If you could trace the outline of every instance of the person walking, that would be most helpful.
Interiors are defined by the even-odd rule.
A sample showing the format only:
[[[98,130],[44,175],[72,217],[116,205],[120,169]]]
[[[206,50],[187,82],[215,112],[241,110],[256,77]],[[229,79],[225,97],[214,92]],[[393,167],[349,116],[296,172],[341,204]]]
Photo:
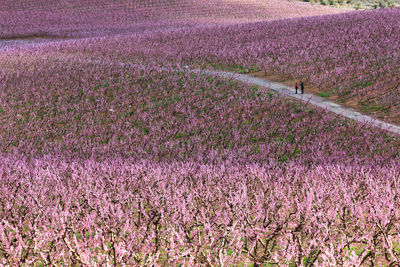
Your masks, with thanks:
[[[300,84],[301,92],[302,95],[304,92],[304,84],[302,81]]]
[[[296,81],[295,86],[295,94],[297,94],[298,89],[298,85]]]

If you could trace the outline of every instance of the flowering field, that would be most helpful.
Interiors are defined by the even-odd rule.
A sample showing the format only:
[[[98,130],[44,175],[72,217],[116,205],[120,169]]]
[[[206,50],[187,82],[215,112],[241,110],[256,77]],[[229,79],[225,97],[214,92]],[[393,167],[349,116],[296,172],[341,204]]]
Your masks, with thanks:
[[[266,162],[263,166],[247,164],[236,166],[229,163],[216,165],[203,165],[196,162],[157,163],[146,161],[131,163],[124,159],[102,162],[90,160],[80,163],[66,162],[61,159],[45,158],[31,162],[10,157],[0,157],[0,194],[16,197],[0,199],[0,264],[10,266],[22,264],[31,266],[48,265],[88,265],[93,266],[116,265],[199,266],[261,264],[312,265],[357,266],[361,263],[389,265],[395,266],[400,256],[400,229],[398,167],[383,168],[372,168],[359,165],[321,165],[310,168],[294,163],[282,166]]]
[[[338,117],[327,112],[254,87],[206,76],[161,70],[155,67],[123,67],[111,63],[84,63],[62,58],[11,54],[2,58],[0,114],[1,129],[0,192],[0,263],[4,265],[105,265],[213,265],[283,263],[353,264],[367,261],[391,263],[399,258],[398,213],[398,166],[400,141],[385,132]]]
[[[149,57],[157,57],[160,63],[172,62],[176,64],[195,66],[212,66],[220,68],[255,69],[264,71],[268,74],[278,75],[283,79],[306,81],[306,86],[311,86],[322,96],[327,97],[370,114],[377,113],[378,117],[400,123],[400,104],[399,83],[400,53],[398,48],[400,44],[400,8],[382,10],[355,12],[335,15],[242,24],[228,26],[193,28],[174,32],[163,32],[131,37],[119,37],[101,40],[84,45],[87,53],[110,57],[115,59],[134,60]],[[80,52],[82,48],[77,49],[71,48],[72,51]],[[136,43],[131,47],[127,43]]]
[[[15,11],[27,15],[22,22],[20,15],[6,22],[0,35],[5,37],[50,35],[54,37],[103,36],[98,38],[80,39],[2,51],[0,55],[0,266],[128,266],[262,266],[266,265],[319,266],[399,265],[400,261],[399,165],[400,145],[398,136],[335,115],[319,108],[279,95],[269,90],[207,75],[184,72],[178,67],[213,67],[243,71],[262,70],[288,78],[305,79],[327,93],[327,88],[338,87],[330,93],[342,100],[357,98],[362,101],[381,85],[374,101],[394,101],[390,107],[395,112],[397,95],[392,87],[399,79],[392,75],[398,68],[398,9],[233,25],[210,25],[238,22],[245,18],[251,21],[297,16],[300,6],[311,8],[303,16],[318,11],[303,3],[269,1],[269,12],[264,13],[262,1],[240,2],[240,9],[228,9],[239,6],[239,1],[224,2],[196,1],[196,5],[170,5],[177,1],[98,1],[77,5],[78,1],[7,1],[0,3],[0,12]],[[167,5],[178,20],[171,22],[161,8]],[[48,14],[55,11],[64,14],[66,19],[59,20]],[[246,14],[255,7],[260,8],[260,13]],[[205,23],[192,28],[194,21]],[[120,60],[133,63],[121,65]],[[105,36],[119,33],[126,35]]]
[[[43,0],[2,0],[0,4],[0,38],[31,37],[36,36],[58,38],[95,36],[123,34],[160,28],[169,28],[173,26],[197,25],[201,23],[210,24],[220,24],[277,19],[344,12],[343,10],[284,0],[250,0],[242,1],[234,0],[230,1],[210,0],[132,0],[90,0],[86,1],[74,0],[61,1]]]
[[[73,60],[54,59],[35,55],[31,61],[26,56],[9,63],[9,70],[1,72],[0,99],[0,122],[6,126],[0,133],[0,151],[6,153],[15,152],[27,154],[66,154],[71,156],[88,157],[133,156],[137,158],[152,158],[156,160],[207,158],[210,152],[215,150],[238,161],[263,161],[273,158],[282,161],[296,159],[304,163],[330,163],[360,161],[383,163],[399,154],[399,142],[389,135],[328,113],[320,109],[309,107],[271,92],[266,93],[258,88],[207,76],[171,71],[161,71],[151,67],[123,67],[113,64],[79,63]]]

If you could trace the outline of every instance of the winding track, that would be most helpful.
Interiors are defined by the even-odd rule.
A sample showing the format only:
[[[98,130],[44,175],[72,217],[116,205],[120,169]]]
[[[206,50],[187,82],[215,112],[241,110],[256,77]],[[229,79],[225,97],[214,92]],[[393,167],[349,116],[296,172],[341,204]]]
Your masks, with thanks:
[[[295,94],[293,89],[284,84],[247,75],[223,71],[190,69],[185,66],[182,70],[189,72],[206,74],[240,81],[245,83],[259,86],[263,88],[272,90],[284,95],[321,107],[327,110],[348,118],[359,122],[366,123],[371,125],[391,132],[396,134],[400,134],[400,126],[385,122],[360,113],[350,108],[345,107],[312,94]],[[52,40],[48,40],[40,39],[38,40],[12,40],[12,42],[0,41],[0,51],[4,51],[18,47],[31,47],[45,42],[50,43],[55,42]],[[121,66],[135,66],[135,64],[122,62],[112,62]],[[84,61],[87,62],[103,64],[102,62],[97,60]],[[170,70],[166,68],[161,68],[165,70]]]
[[[16,48],[31,47],[36,45],[39,44],[54,42],[55,41],[51,40],[45,38],[35,37],[37,38],[17,39],[0,39],[0,51],[4,51],[11,50]]]
[[[323,108],[335,113],[359,122],[368,123],[376,127],[398,134],[400,134],[400,127],[396,125],[379,120],[363,114],[350,108],[345,107],[333,102],[327,100],[318,96],[311,94],[295,94],[293,89],[284,84],[264,79],[254,77],[247,75],[221,71],[201,70],[193,70],[193,72],[202,73],[238,80],[246,83],[260,86],[277,92],[281,94],[289,96],[300,100]]]

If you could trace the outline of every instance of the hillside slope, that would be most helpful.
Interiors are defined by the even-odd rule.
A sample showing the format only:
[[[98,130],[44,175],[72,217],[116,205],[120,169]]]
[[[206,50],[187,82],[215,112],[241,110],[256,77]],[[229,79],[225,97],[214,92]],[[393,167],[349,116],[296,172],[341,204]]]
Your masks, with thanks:
[[[233,0],[229,1],[209,0],[196,1],[192,0],[168,0],[132,1],[90,0],[85,2],[74,0],[56,2],[47,0],[34,1],[30,0],[4,0],[0,4],[0,38],[10,38],[35,36],[70,37],[97,36],[107,34],[114,34],[132,32],[145,29],[154,29],[155,24],[159,27],[171,27],[171,23],[195,25],[200,23],[219,24],[278,19],[343,12],[343,10],[297,2],[272,0],[242,1]]]
[[[160,6],[175,3],[169,12],[148,2],[123,7],[122,2],[86,2],[85,6],[77,5],[78,1],[64,1],[62,6],[53,6],[50,1],[7,2],[9,22],[0,14],[6,27],[2,33],[19,35],[88,36],[109,34],[114,36],[67,41],[8,50],[0,52],[0,224],[0,266],[273,266],[398,266],[400,262],[400,184],[400,142],[397,136],[333,114],[327,111],[257,87],[200,73],[166,70],[165,66],[192,68],[228,68],[243,71],[257,68],[284,77],[301,78],[325,88],[338,82],[338,93],[349,91],[354,99],[363,92],[354,86],[370,88],[370,78],[391,83],[381,83],[383,90],[389,90],[396,80],[399,64],[399,10],[346,14],[231,25],[205,25],[200,23],[225,23],[237,21],[253,7],[228,10],[201,2],[204,6],[193,9],[176,6],[177,1],[153,2]],[[199,27],[157,32],[160,27],[177,27],[199,25]],[[146,33],[123,36],[117,34],[139,30]],[[275,18],[261,12],[253,18]],[[236,3],[218,2],[222,6]],[[133,64],[120,64],[123,60]]]
[[[166,33],[162,32],[140,36],[128,36],[101,40],[76,47],[68,47],[69,53],[81,53],[86,45],[85,53],[89,55],[106,56],[113,58],[134,60],[145,57],[157,58],[160,64],[171,63],[175,64],[242,70],[261,69],[261,75],[287,81],[293,85],[295,81],[306,81],[307,90],[370,114],[375,114],[378,118],[400,123],[399,71],[400,65],[399,39],[400,33],[400,8],[354,12],[323,16],[212,27],[206,27]]]

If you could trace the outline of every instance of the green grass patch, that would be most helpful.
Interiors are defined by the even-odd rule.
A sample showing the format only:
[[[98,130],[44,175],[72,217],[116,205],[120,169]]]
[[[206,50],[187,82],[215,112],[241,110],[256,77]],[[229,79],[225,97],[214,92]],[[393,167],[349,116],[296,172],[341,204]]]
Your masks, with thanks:
[[[337,90],[337,88],[333,88],[335,89],[325,90],[321,92],[316,93],[316,95],[320,96],[321,97],[327,98],[332,96]]]
[[[361,81],[356,83],[352,86],[354,87],[357,88],[365,88],[370,86],[373,85],[373,82],[367,81]]]
[[[374,101],[369,101],[371,102],[365,102],[361,103],[361,110],[364,112],[384,112],[388,110],[385,106],[378,104]]]
[[[331,94],[327,92],[319,92],[315,94],[318,95],[318,96],[326,98],[331,96]]]

